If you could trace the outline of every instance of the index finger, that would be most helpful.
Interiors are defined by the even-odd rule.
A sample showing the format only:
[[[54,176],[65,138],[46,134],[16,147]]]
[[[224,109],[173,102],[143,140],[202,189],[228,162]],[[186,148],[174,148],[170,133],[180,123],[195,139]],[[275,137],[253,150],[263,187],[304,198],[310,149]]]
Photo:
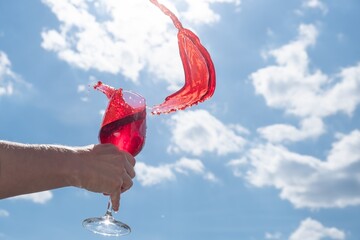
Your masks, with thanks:
[[[119,190],[115,192],[110,195],[111,202],[113,211],[116,212],[119,210],[120,204],[120,197],[121,191]]]

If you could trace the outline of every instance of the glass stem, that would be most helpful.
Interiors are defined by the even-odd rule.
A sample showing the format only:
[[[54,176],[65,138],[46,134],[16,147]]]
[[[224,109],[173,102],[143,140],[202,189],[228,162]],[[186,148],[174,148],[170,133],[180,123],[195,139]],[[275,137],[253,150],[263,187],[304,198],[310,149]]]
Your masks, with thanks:
[[[105,215],[107,217],[112,217],[112,207],[111,200],[109,197],[109,199],[106,212]]]

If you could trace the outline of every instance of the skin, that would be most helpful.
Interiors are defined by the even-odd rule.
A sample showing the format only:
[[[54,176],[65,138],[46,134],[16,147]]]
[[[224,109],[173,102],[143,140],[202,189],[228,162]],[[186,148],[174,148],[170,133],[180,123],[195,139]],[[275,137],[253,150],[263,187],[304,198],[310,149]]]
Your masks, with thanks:
[[[83,188],[93,192],[110,194],[113,211],[118,211],[120,204],[120,195],[131,187],[133,183],[132,180],[135,176],[134,168],[135,160],[133,156],[125,151],[121,151],[111,144],[100,144],[81,147],[73,147],[54,145],[30,145],[4,141],[0,141],[0,199],[36,192],[71,186],[76,187]]]

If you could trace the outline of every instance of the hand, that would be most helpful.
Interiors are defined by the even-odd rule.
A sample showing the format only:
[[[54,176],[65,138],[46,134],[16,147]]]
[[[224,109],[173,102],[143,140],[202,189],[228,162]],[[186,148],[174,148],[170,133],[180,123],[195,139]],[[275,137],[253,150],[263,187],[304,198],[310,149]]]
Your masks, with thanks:
[[[86,151],[81,151],[81,156],[77,166],[75,184],[78,187],[84,188],[90,191],[95,192],[104,193],[110,195],[113,210],[118,211],[120,204],[120,195],[129,189],[133,184],[132,180],[135,176],[134,166],[136,161],[132,155],[124,151],[119,150],[118,148],[111,144],[99,144],[93,146],[87,147]]]

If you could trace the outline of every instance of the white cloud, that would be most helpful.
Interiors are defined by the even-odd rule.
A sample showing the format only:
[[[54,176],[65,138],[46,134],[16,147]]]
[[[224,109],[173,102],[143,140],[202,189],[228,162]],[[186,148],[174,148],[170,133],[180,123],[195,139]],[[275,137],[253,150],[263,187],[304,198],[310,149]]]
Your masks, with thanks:
[[[141,185],[146,186],[150,186],[160,184],[167,181],[171,181],[175,179],[176,178],[174,173],[169,165],[161,165],[157,167],[151,166],[148,165],[142,162],[138,162],[135,167],[136,173],[136,178],[140,183]]]
[[[360,63],[343,69],[338,73],[332,76],[328,76],[312,66],[307,52],[308,48],[315,45],[318,34],[317,28],[313,25],[307,25],[301,24],[298,30],[298,36],[295,40],[276,49],[270,50],[263,55],[266,57],[273,57],[276,64],[260,69],[250,75],[257,94],[262,95],[265,99],[266,103],[269,107],[282,109],[288,114],[300,119],[299,128],[289,124],[280,123],[259,128],[258,131],[261,137],[273,143],[296,142],[318,137],[326,132],[326,126],[324,125],[323,118],[340,113],[344,113],[351,116],[360,102]]]
[[[280,240],[282,236],[283,235],[279,232],[271,233],[266,232],[268,233],[265,233],[265,239],[274,240]]]
[[[182,158],[174,164],[172,166],[175,171],[179,173],[186,174],[186,175],[190,173],[189,172],[200,174],[204,172],[204,167],[203,163],[199,160],[190,159],[186,158]]]
[[[220,155],[224,155],[226,154],[240,152],[246,143],[245,139],[237,134],[237,130],[232,129],[241,129],[245,132],[241,126],[234,127],[234,125],[226,126],[219,120],[213,116],[206,110],[196,110],[194,111],[185,111],[174,114],[171,118],[171,132],[172,130],[171,144],[169,148],[170,151],[191,153],[192,154],[198,156],[206,152],[211,152]]]
[[[138,162],[135,167],[137,175],[136,177],[140,184],[144,186],[151,186],[160,184],[169,181],[174,181],[176,178],[176,174],[188,175],[193,174],[200,175],[206,180],[212,182],[218,182],[218,180],[214,174],[206,170],[201,160],[196,159],[182,158],[175,163],[167,164],[163,164],[159,166],[155,167],[154,166],[150,166],[142,162]]]
[[[326,227],[319,222],[311,218],[306,218],[308,219],[303,220],[298,227],[287,239],[292,240],[323,240],[327,239],[338,240],[346,240],[346,235],[343,231],[338,229],[334,227]],[[282,237],[283,234],[279,232],[271,233],[266,232],[265,235],[265,239],[273,240],[277,240],[286,239]]]
[[[195,1],[189,0],[185,0],[185,1],[188,5],[188,9],[184,12],[181,13],[182,15],[187,21],[192,22],[199,24],[204,24],[202,23],[210,24],[216,22],[220,20],[220,15],[215,12],[211,7],[211,4],[216,3],[229,3],[234,4],[238,10],[241,3],[241,1],[239,0],[199,0]]]
[[[320,0],[304,0],[303,3],[303,7],[306,8],[318,9],[322,11],[325,15],[328,11],[328,9],[326,5]]]
[[[228,162],[226,165],[227,166],[231,168],[233,172],[234,176],[239,177],[245,176],[244,175],[244,170],[248,165],[248,160],[244,157],[243,157],[239,159],[234,159]]]
[[[89,88],[90,85],[87,86],[83,84],[81,84],[77,86],[77,91],[81,96],[80,100],[81,98],[81,101],[86,102],[89,100],[88,95],[87,97]]]
[[[256,146],[250,150],[244,157],[247,160],[239,161],[232,161],[228,165],[234,172],[235,176],[244,177],[251,184],[258,187],[272,186],[280,190],[280,194],[281,198],[289,200],[296,208],[303,208],[305,207],[314,209],[321,208],[356,206],[360,205],[360,130],[355,130],[347,135],[339,135],[337,140],[334,143],[326,159],[322,160],[317,158],[292,152],[282,146],[271,144],[270,143]],[[249,164],[244,166],[244,162]]]
[[[88,89],[85,85],[81,84],[79,86],[78,84],[77,91],[79,93],[81,93],[86,91],[86,89]]]
[[[31,86],[31,85],[22,80],[20,76],[18,74],[14,73],[12,69],[11,68],[11,63],[6,53],[0,50],[0,97],[3,96],[10,96],[16,94],[17,94],[23,91],[23,89],[29,90]]]
[[[317,69],[312,70],[310,67],[310,61],[307,53],[307,49],[315,44],[318,33],[318,31],[314,25],[300,25],[299,30],[299,35],[297,39],[277,49],[271,50],[267,54],[275,59],[276,65],[269,66],[261,69],[251,74],[250,78],[252,79],[256,92],[264,97],[268,106],[285,110],[289,114],[304,118],[309,117],[316,117],[321,118],[342,112],[351,115],[360,101],[360,63],[356,65],[344,69],[339,73],[333,76],[327,76]]]
[[[138,0],[127,1],[107,0],[98,0],[90,1],[80,0],[76,1],[70,0],[61,1],[51,0],[43,0],[44,4],[48,6],[60,21],[59,29],[47,29],[42,32],[42,47],[47,50],[55,52],[59,58],[74,66],[87,70],[91,69],[116,74],[120,73],[132,81],[137,82],[141,71],[145,69],[154,74],[160,79],[168,82],[170,89],[178,88],[183,82],[183,72],[178,50],[176,35],[176,30],[168,17],[148,1]],[[186,4],[178,2],[163,1],[163,3],[171,9],[180,17],[184,17],[187,21],[199,24],[208,24],[218,21],[220,17],[210,6],[215,3],[226,3],[240,5],[240,0],[203,0],[201,1],[187,1]],[[174,4],[182,5],[184,12],[178,12]],[[198,11],[199,4],[204,8]]]
[[[4,52],[0,51],[0,96],[5,95],[11,95],[13,92],[13,83],[8,80],[6,80],[6,78],[10,78],[10,79],[15,77],[14,73],[10,70],[11,64],[7,56]]]
[[[257,93],[263,96],[268,106],[284,110],[288,114],[300,119],[299,127],[281,123],[259,128],[258,132],[268,143],[255,145],[242,158],[231,161],[227,164],[233,171],[235,176],[245,178],[252,184],[258,187],[271,186],[279,189],[281,198],[289,200],[296,208],[323,208],[342,207],[360,205],[360,177],[358,173],[360,168],[360,130],[354,130],[347,135],[339,134],[325,160],[293,152],[286,148],[281,144],[315,138],[324,133],[326,129],[323,118],[340,113],[344,113],[351,116],[360,102],[360,63],[343,69],[338,73],[332,76],[328,76],[312,66],[307,52],[308,48],[315,45],[318,34],[317,28],[313,25],[300,25],[298,38],[276,49],[268,51],[264,56],[272,56],[275,60],[276,64],[260,69],[250,76]],[[313,5],[318,1],[311,1]]]
[[[23,195],[17,196],[10,199],[19,200],[26,200],[31,201],[34,203],[40,204],[44,204],[51,200],[53,197],[53,195],[51,191],[44,191],[42,192],[34,193]]]
[[[10,215],[10,214],[7,210],[1,209],[0,210],[0,218],[3,217],[9,217]]]
[[[328,239],[339,240],[343,240],[347,237],[343,231],[333,227],[329,228],[324,226],[319,222],[310,218],[308,218],[303,221],[302,221],[300,225],[296,231],[292,233],[292,234],[289,239],[290,240],[321,240]]]
[[[261,136],[270,142],[276,143],[287,142],[287,141],[294,142],[300,141],[309,138],[314,138],[319,136],[325,132],[325,127],[323,122],[320,118],[314,117],[309,117],[311,118],[306,118],[301,121],[300,128],[297,128],[291,125],[285,124],[277,124],[264,127],[260,128],[257,130]]]

